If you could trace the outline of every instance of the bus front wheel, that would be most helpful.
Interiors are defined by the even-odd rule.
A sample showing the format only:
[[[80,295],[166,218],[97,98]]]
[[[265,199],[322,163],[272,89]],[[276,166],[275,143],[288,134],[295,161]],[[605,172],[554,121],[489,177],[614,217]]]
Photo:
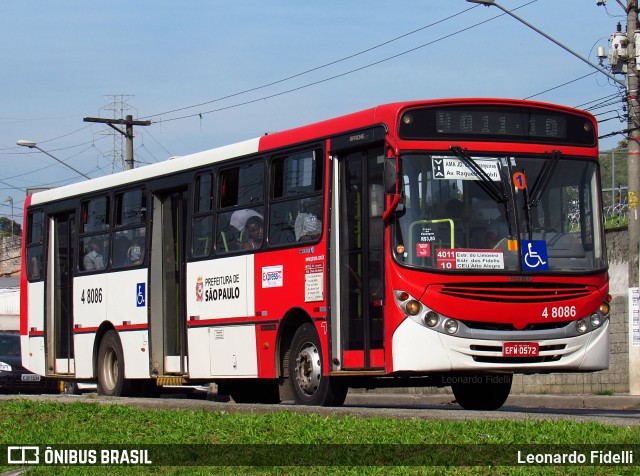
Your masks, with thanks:
[[[124,396],[126,393],[126,382],[124,378],[124,356],[120,340],[117,334],[114,330],[109,330],[103,337],[100,343],[98,354],[98,392],[100,395],[113,396]]]
[[[512,374],[475,374],[456,377],[456,382],[451,385],[453,393],[458,403],[466,410],[497,410],[504,404],[508,397],[511,389],[512,381]]]
[[[323,374],[323,359],[319,337],[315,328],[311,323],[305,323],[295,333],[292,341],[291,348],[288,358],[289,379],[296,403],[306,405],[333,406],[339,406],[343,404],[347,394],[348,387],[338,379],[333,379]]]

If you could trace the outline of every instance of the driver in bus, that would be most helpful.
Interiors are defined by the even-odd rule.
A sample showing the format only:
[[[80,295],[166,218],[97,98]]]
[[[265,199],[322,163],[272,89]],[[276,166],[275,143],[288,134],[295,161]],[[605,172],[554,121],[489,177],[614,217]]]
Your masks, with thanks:
[[[504,204],[500,204],[498,208],[500,213],[499,217],[491,221],[486,230],[486,242],[488,248],[494,248],[500,240],[509,236],[509,228],[506,217],[506,209]]]

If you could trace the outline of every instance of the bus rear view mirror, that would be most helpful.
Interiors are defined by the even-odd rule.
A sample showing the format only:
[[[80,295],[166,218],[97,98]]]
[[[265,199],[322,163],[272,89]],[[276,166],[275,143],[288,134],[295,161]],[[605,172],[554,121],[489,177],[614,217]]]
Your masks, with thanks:
[[[396,165],[396,158],[394,157],[392,158],[386,158],[384,165],[384,188],[386,193],[391,194],[396,194],[396,183],[398,179],[398,175]]]

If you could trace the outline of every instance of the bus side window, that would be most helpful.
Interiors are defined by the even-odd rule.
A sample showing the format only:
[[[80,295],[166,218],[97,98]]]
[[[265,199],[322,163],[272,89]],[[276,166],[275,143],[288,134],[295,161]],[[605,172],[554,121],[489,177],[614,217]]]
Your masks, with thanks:
[[[143,264],[145,259],[146,241],[146,195],[145,190],[140,188],[116,194],[114,198],[115,202],[114,212],[115,216],[114,225],[112,259],[112,266],[115,268],[130,267]]]
[[[43,278],[42,268],[43,254],[43,211],[37,211],[29,213],[27,221],[27,233],[26,254],[27,276],[30,281],[39,280]]]
[[[323,206],[323,154],[321,149],[298,153],[274,159],[272,166],[272,182],[269,228],[269,243],[278,245],[317,240],[321,237],[322,232]]]
[[[227,253],[243,249],[249,237],[245,229],[248,220],[252,217],[264,218],[264,163],[261,159],[254,162],[220,171],[219,188],[218,212],[216,218],[216,249],[218,253]]]
[[[208,257],[212,248],[213,226],[213,176],[210,172],[196,176],[195,187],[193,226],[192,243],[192,253],[194,257]]]

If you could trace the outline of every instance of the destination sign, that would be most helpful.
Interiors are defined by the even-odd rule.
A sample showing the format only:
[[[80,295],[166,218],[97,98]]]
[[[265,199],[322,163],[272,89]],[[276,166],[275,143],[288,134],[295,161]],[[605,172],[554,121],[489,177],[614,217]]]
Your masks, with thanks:
[[[443,140],[447,139],[504,141],[583,145],[592,146],[596,144],[596,136],[593,124],[588,118],[573,114],[539,108],[489,105],[468,105],[415,109],[403,112],[399,122],[399,134],[402,139],[415,140]]]

